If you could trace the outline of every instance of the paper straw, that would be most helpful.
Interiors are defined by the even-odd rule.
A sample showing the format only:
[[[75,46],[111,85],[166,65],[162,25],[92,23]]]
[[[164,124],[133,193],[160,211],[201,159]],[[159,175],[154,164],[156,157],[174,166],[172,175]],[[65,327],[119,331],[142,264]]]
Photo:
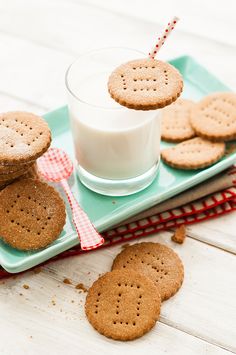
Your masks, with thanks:
[[[178,17],[173,17],[173,18],[168,24],[163,31],[161,36],[159,38],[158,36],[158,41],[155,46],[149,54],[149,58],[152,59],[154,59],[156,55],[165,42],[167,38],[171,33],[179,19]]]

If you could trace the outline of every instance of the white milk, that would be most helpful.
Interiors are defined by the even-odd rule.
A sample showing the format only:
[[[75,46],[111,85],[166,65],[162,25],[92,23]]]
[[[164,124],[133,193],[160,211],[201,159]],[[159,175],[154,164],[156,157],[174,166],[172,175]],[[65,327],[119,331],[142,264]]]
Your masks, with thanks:
[[[153,167],[158,163],[160,151],[159,149],[160,139],[160,121],[157,115],[157,111],[142,111],[132,110],[121,106],[111,99],[107,90],[107,82],[110,72],[102,72],[88,77],[81,82],[74,84],[74,92],[76,92],[80,101],[70,94],[69,105],[76,157],[78,162],[81,167],[91,174],[101,178],[110,179],[127,179],[136,177],[143,174]]]

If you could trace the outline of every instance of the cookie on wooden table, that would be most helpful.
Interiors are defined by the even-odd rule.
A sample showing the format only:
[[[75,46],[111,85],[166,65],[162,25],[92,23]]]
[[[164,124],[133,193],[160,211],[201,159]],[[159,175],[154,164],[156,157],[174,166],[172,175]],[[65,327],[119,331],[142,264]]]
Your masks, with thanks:
[[[21,179],[4,188],[0,193],[0,236],[6,243],[15,248],[21,250],[35,250],[45,247],[53,242],[58,237],[62,230],[65,223],[66,214],[64,202],[57,191],[52,187],[41,181],[32,179]]]
[[[198,137],[197,137],[178,144],[172,147],[162,150],[161,155],[162,160],[167,164],[172,167],[179,169],[189,170],[196,169],[204,168],[209,166],[215,163],[222,158],[225,152],[225,143],[221,142],[212,142],[208,140]]]
[[[140,110],[151,110],[164,107],[175,101],[181,94],[183,86],[183,80],[178,70],[168,63],[153,59],[137,59],[123,64],[114,70],[111,74],[108,81],[108,90],[112,98],[120,104],[129,108]]]
[[[155,324],[159,318],[161,303],[160,295],[154,283],[147,277],[132,270],[126,271],[118,270],[107,273],[99,278],[92,286],[89,290],[86,300],[85,309],[87,318],[93,327],[100,333],[107,337],[119,340],[131,340],[140,337],[149,331]]]
[[[161,139],[168,142],[181,142],[185,140],[189,139],[195,136],[195,132],[192,127],[190,123],[190,119],[191,111],[195,104],[193,101],[185,99],[179,99],[169,106],[165,108],[161,111]]]
[[[119,254],[115,258],[112,266],[112,270],[126,270],[128,273],[132,270],[144,275],[154,282],[160,293],[162,301],[167,299],[174,295],[178,291],[182,284],[184,276],[184,270],[182,262],[176,253],[170,248],[164,245],[157,243],[146,242],[132,245],[126,248]]]
[[[228,141],[236,139],[236,94],[229,92],[225,92],[223,93],[215,93],[207,96],[198,103],[192,111],[190,122],[197,135],[210,140],[215,141]]]
[[[40,117],[28,112],[17,112],[11,112],[0,114],[0,164],[3,165],[17,165],[16,164],[32,162],[46,151],[50,145],[51,141],[51,135],[50,130],[45,120]]]

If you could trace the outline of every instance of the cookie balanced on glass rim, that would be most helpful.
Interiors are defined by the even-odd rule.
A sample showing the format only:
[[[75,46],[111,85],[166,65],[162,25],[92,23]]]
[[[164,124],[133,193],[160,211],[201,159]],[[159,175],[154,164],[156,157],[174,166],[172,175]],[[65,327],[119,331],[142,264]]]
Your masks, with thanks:
[[[167,38],[171,33],[179,19],[176,16],[171,19],[163,30],[153,48],[148,55],[148,58],[139,59],[133,60],[121,65],[112,72],[108,81],[108,90],[112,98],[120,104],[131,109],[140,110],[152,110],[159,109],[171,104],[173,102],[180,96],[183,88],[183,81],[180,73],[175,67],[168,63],[155,59],[156,55],[164,44]]]
[[[116,68],[111,74],[108,81],[108,90],[112,98],[120,104],[126,107],[137,110],[152,110],[159,109],[171,104],[173,102],[180,96],[183,88],[183,81],[180,72],[170,64],[156,59],[146,58],[130,61]]]

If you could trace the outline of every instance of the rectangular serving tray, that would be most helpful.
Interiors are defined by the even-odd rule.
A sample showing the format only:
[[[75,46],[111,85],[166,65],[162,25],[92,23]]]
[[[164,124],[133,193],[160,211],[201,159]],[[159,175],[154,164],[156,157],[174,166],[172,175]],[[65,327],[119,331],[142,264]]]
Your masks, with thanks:
[[[71,186],[81,206],[87,213],[97,229],[101,232],[109,228],[125,219],[138,213],[177,194],[209,178],[230,166],[235,162],[236,156],[236,152],[223,158],[216,164],[208,168],[195,171],[189,171],[177,170],[160,163],[160,170],[155,180],[151,186],[140,192],[130,196],[122,197],[109,197],[97,194],[91,191],[82,185],[75,174],[70,180]],[[16,250],[8,246],[4,242],[0,241],[0,265],[9,272],[16,273],[31,268],[74,246],[79,243],[78,238],[71,223],[71,216],[69,207],[67,203],[67,221],[63,231],[60,236],[53,244],[42,250],[35,252],[24,252]],[[221,91],[227,91],[231,90],[227,87],[192,58],[188,56],[182,56],[170,61],[181,73],[184,79],[184,88],[183,97],[198,101],[202,97],[212,92]],[[52,131],[53,139],[53,146],[60,147],[67,151],[74,160],[73,145],[68,116],[67,107],[63,107],[48,113],[44,116]],[[162,142],[161,147],[162,149],[170,144]]]

